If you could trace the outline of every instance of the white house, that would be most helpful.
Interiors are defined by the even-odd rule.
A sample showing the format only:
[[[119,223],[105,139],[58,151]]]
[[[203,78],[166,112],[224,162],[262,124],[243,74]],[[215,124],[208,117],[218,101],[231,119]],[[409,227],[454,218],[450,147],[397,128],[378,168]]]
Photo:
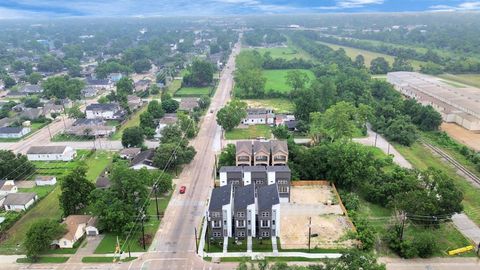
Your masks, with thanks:
[[[139,170],[143,168],[150,170],[159,169],[153,165],[153,159],[155,151],[154,149],[148,149],[146,150],[141,152],[135,156],[131,162],[130,167],[131,168],[135,170]]]
[[[72,147],[66,146],[32,146],[27,152],[27,156],[28,160],[33,161],[69,161],[73,160],[76,156],[76,151]]]
[[[275,115],[271,109],[257,108],[248,108],[247,111],[247,116],[246,118],[242,120],[242,124],[249,125],[257,125],[262,124],[271,125],[275,124]]]
[[[170,114],[165,114],[160,120],[156,129],[155,132],[154,138],[158,140],[161,138],[161,133],[162,131],[167,125],[174,124],[177,122],[177,115],[173,113],[168,113]]]
[[[20,126],[21,127],[0,127],[0,138],[20,138],[24,136],[30,132],[32,130],[28,127],[24,127]]]
[[[18,189],[13,180],[0,180],[0,196],[5,196],[12,193],[17,193],[18,191]]]
[[[123,111],[118,103],[107,103],[105,104],[95,103],[87,106],[85,111],[87,120],[88,119],[97,119],[114,120],[118,120],[123,119],[124,115]]]
[[[38,176],[35,178],[35,182],[37,186],[48,186],[55,185],[57,181],[56,177],[54,176]]]
[[[87,235],[92,236],[98,235],[98,229],[96,228],[97,220],[96,218],[89,215],[71,215],[67,217],[62,223],[66,225],[67,229],[67,233],[61,238],[52,242],[60,247],[58,248],[73,248],[74,244],[80,239],[87,233]]]
[[[3,205],[6,211],[17,211],[17,212],[28,209],[38,198],[37,194],[35,193],[11,193],[6,196],[4,203],[3,201]]]

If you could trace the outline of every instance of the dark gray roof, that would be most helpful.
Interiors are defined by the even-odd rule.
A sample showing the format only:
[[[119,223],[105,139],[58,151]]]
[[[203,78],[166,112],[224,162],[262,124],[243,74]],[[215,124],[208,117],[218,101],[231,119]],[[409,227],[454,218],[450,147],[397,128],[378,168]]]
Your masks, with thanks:
[[[291,172],[291,171],[287,165],[283,166],[267,166],[267,171],[269,172],[273,171],[278,172]]]
[[[246,209],[248,205],[254,204],[255,202],[255,189],[254,184],[250,184],[242,187],[238,187],[235,189],[234,196],[234,211],[239,210]]]
[[[67,146],[33,146],[28,149],[27,154],[62,154]]]
[[[87,78],[86,80],[86,84],[91,85],[109,85],[109,83],[110,83],[108,79],[99,79]]]
[[[245,166],[244,168],[244,172],[266,172],[266,170],[265,166]]]
[[[222,166],[219,171],[220,172],[242,172],[243,170],[244,169],[240,166]]]
[[[153,149],[148,149],[146,150],[141,152],[134,157],[131,163],[131,167],[132,166],[139,164],[146,164],[152,166],[152,162],[155,152],[155,150]]]
[[[93,103],[95,104],[91,104],[86,107],[86,110],[103,111],[114,111],[119,109],[119,104],[115,103],[107,103],[103,104],[97,103]]]
[[[264,108],[248,108],[247,110],[247,114],[250,115],[257,115],[271,113],[269,112],[271,111]]]
[[[94,119],[80,118],[76,120],[75,121],[72,125],[75,126],[92,125],[104,125],[105,123],[105,121],[101,119]]]
[[[212,211],[220,210],[223,206],[228,204],[230,203],[231,193],[232,190],[231,185],[226,185],[224,186],[215,188],[212,190],[212,194],[210,200],[209,210]]]
[[[278,189],[276,184],[272,184],[272,185],[263,186],[258,188],[257,192],[258,202],[258,209],[260,210],[264,210],[271,209],[273,205],[279,204],[279,196]]]
[[[7,195],[5,201],[4,200],[4,205],[24,205],[26,204],[37,196],[36,193],[11,193]]]
[[[104,175],[102,175],[98,177],[96,181],[96,187],[99,188],[106,188],[110,187],[111,183],[109,179],[109,178]]]
[[[244,151],[248,152],[250,155],[252,151],[252,142],[250,141],[237,141],[236,144],[236,154],[238,154]]]
[[[297,125],[297,121],[295,120],[289,120],[291,121],[286,121],[284,122],[285,126],[289,129],[295,129]]]
[[[23,129],[23,127],[0,127],[0,134],[16,134],[20,133]]]
[[[31,120],[37,119],[41,114],[42,116],[43,109],[35,108],[27,108],[21,113],[21,117],[25,117]]]

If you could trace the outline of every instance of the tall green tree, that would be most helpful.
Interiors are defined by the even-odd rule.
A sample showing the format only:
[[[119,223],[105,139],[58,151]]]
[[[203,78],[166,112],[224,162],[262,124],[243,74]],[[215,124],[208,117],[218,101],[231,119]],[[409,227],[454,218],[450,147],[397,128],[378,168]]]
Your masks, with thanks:
[[[65,232],[66,228],[54,220],[39,219],[35,221],[29,228],[25,235],[25,239],[23,243],[26,251],[27,258],[35,262],[39,259],[39,255],[45,251],[49,248],[53,240],[60,238]]]
[[[295,91],[299,89],[303,89],[307,85],[310,80],[307,74],[306,73],[299,70],[292,70],[287,72],[286,79],[286,83]]]
[[[0,150],[0,179],[22,180],[35,172],[35,165],[27,159],[26,155],[19,154],[15,154],[11,151],[7,150]]]
[[[232,100],[224,107],[219,110],[217,114],[217,123],[226,131],[230,131],[241,123],[241,120],[248,116],[246,111],[247,103],[237,100]]]
[[[61,193],[59,197],[60,205],[62,209],[64,217],[74,214],[77,214],[88,205],[88,197],[91,191],[95,189],[95,185],[90,181],[86,177],[87,168],[83,166],[80,166],[75,168],[62,180],[60,185]]]
[[[390,65],[389,64],[383,57],[376,57],[378,58],[373,59],[370,64],[370,70],[372,74],[384,74],[388,73],[390,69]]]
[[[139,127],[128,127],[130,128],[126,128],[123,132],[121,141],[123,146],[127,148],[130,147],[140,147],[143,145],[144,139],[144,135],[143,130]]]
[[[147,110],[152,116],[153,118],[158,119],[162,118],[163,117],[165,113],[160,103],[156,100],[153,100],[149,102]]]
[[[117,95],[124,95],[124,96],[128,95],[133,94],[134,86],[133,81],[131,78],[127,77],[122,77],[116,84],[117,91]]]

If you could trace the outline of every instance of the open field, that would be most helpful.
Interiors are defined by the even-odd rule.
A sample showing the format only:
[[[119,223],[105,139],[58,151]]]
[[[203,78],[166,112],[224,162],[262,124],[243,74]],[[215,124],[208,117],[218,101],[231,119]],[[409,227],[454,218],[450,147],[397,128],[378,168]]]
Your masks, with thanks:
[[[449,176],[455,184],[464,194],[464,199],[462,203],[464,207],[464,211],[475,223],[480,225],[480,212],[477,210],[480,209],[480,189],[476,188],[472,184],[456,173],[456,170],[446,163],[441,161],[440,157],[436,156],[429,150],[419,143],[415,143],[410,147],[406,147],[395,143],[394,146],[415,168],[422,169],[427,169],[428,167],[432,167],[441,170]]]
[[[276,113],[290,113],[294,112],[294,104],[288,99],[275,98],[273,99],[250,99],[242,100],[247,103],[249,107],[256,108],[272,108],[275,112]]]
[[[148,106],[149,105],[145,105],[139,109],[133,114],[131,115],[130,119],[129,119],[112,135],[112,139],[115,140],[120,140],[123,134],[123,132],[126,128],[130,127],[139,126],[140,122],[140,114],[141,114],[147,110]]]
[[[457,75],[445,73],[447,74],[444,74],[438,75],[438,77],[463,84],[474,86],[480,88],[480,74],[455,74]]]
[[[254,139],[258,137],[263,137],[267,139],[271,138],[271,130],[270,126],[264,125],[250,125],[252,126],[243,127],[239,127],[235,128],[231,131],[225,133],[225,138],[228,140],[253,139]]]
[[[263,55],[267,52],[269,52],[272,58],[282,58],[288,60],[290,60],[296,58],[301,58],[307,60],[312,58],[306,53],[294,47],[290,46],[285,46],[287,47],[281,47],[263,48],[245,49],[248,50],[255,50],[259,52],[259,53]]]
[[[370,64],[373,59],[379,57],[383,57],[391,65],[392,65],[394,61],[394,57],[390,55],[364,50],[346,46],[333,44],[331,43],[321,42],[319,41],[318,43],[326,45],[330,47],[335,50],[340,49],[338,48],[343,48],[348,56],[353,60],[354,60],[356,56],[360,54],[364,56],[365,61],[365,65],[370,68]],[[423,62],[415,60],[409,60],[416,71],[417,70],[418,70],[420,66]]]
[[[287,73],[294,69],[286,69],[282,70],[264,70],[263,73],[267,80],[265,86],[265,90],[266,92],[273,91],[285,93],[289,92],[292,90],[290,86],[286,84],[286,79]],[[314,75],[312,71],[304,69],[297,69],[307,74],[311,81],[312,80],[314,79]]]
[[[178,89],[180,89],[182,81],[181,79],[174,79],[167,88],[166,90],[168,94],[170,94],[172,97]],[[160,94],[159,95],[160,97]]]
[[[15,246],[22,243],[25,236],[26,232],[32,223],[39,219],[48,218],[56,220],[60,220],[62,213],[60,207],[58,198],[61,193],[58,183],[53,190],[44,198],[37,203],[29,210],[6,232],[7,236],[6,240],[0,244],[0,254],[12,254],[18,252],[22,252],[21,247],[18,251]],[[93,154],[86,159],[85,162],[88,167],[87,175],[87,179],[94,182],[103,169],[111,162],[112,153],[110,152],[101,151]],[[61,176],[66,174],[79,162],[69,162],[64,164],[69,164],[69,167],[62,169]],[[59,175],[54,173],[45,173],[52,175]],[[55,162],[53,164],[59,164],[55,166],[63,163]],[[81,156],[82,152],[79,152],[79,156]]]
[[[125,243],[125,239],[119,236],[120,245],[125,249],[122,251],[140,252],[144,251],[141,242],[141,230],[138,225],[136,230],[133,234],[128,240],[128,243]],[[145,222],[145,235],[149,235],[154,236],[162,219],[158,220],[156,216],[156,209],[155,200],[151,200],[149,207],[147,209],[147,215],[149,216],[149,220]],[[114,233],[106,233],[104,237],[97,247],[94,253],[97,254],[113,253],[115,249],[117,239],[117,235]],[[166,195],[159,196],[158,201],[159,211],[162,215],[165,211],[171,198],[173,191]],[[147,247],[148,250],[148,244]]]
[[[193,97],[208,96],[210,93],[211,88],[209,87],[183,87],[176,91],[174,95],[174,96],[179,97]]]

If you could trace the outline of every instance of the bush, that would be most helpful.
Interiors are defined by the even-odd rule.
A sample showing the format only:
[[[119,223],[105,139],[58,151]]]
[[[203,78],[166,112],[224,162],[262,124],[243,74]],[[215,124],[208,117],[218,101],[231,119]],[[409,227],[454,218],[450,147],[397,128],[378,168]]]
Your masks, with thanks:
[[[436,244],[435,240],[431,233],[427,232],[423,232],[425,233],[416,234],[416,235],[413,241],[413,245],[414,245],[418,253],[418,256],[422,258],[428,258],[432,256],[437,247]]]
[[[345,193],[343,192],[340,194],[344,205],[346,209],[350,211],[357,211],[360,205],[360,199],[358,195],[354,193]]]

